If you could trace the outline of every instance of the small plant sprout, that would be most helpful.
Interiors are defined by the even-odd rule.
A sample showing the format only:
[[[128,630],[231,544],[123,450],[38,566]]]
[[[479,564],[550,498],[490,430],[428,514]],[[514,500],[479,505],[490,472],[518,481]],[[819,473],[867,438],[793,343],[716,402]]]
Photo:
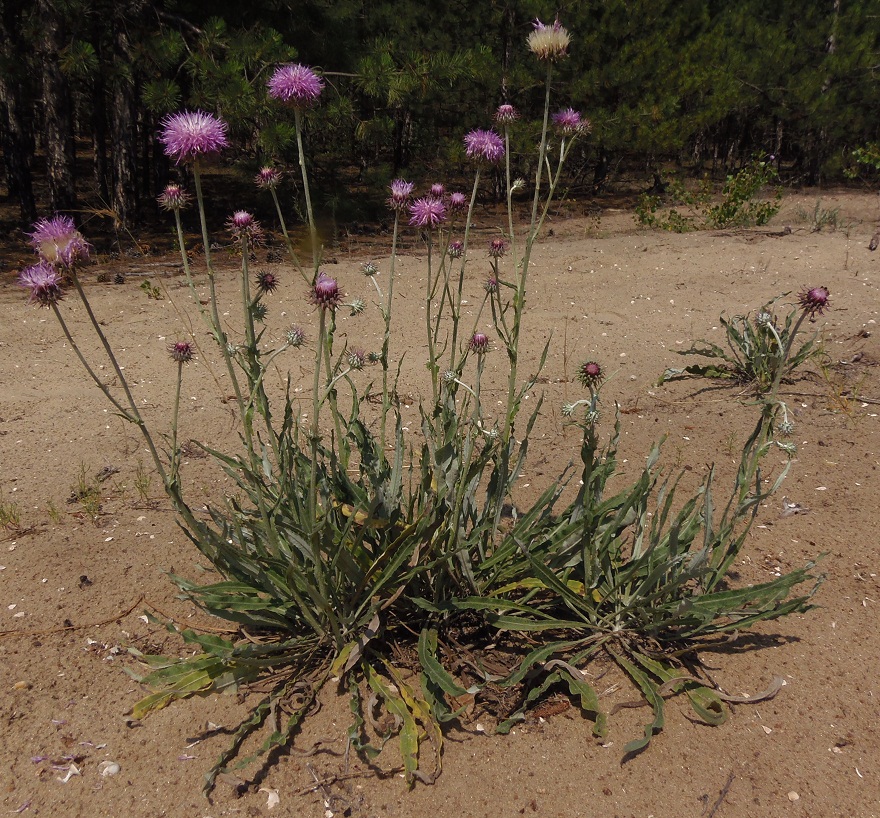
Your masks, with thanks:
[[[21,531],[21,518],[20,509],[17,503],[3,500],[0,500],[0,528],[4,528],[14,532]]]

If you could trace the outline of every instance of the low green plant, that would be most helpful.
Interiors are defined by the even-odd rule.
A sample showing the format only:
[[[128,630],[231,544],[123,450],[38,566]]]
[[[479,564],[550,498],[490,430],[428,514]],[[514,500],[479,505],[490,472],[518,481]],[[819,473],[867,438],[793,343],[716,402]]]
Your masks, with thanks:
[[[150,282],[146,280],[141,283],[140,288],[146,295],[150,299],[157,300],[161,300],[162,296],[162,292],[160,288],[150,283]]]
[[[63,517],[61,512],[52,500],[49,500],[46,505],[46,509],[51,521],[57,525],[60,523]]]
[[[598,433],[604,372],[598,361],[583,361],[576,373],[586,395],[561,410],[581,431],[579,485],[568,469],[512,517],[508,513],[543,400],[522,411],[544,365],[550,343],[535,363],[519,358],[534,250],[572,145],[589,129],[572,108],[550,115],[553,68],[570,39],[562,26],[538,24],[528,44],[544,66],[545,101],[529,227],[515,230],[512,195],[524,184],[511,178],[509,136],[517,112],[503,104],[495,116],[502,133],[478,129],[465,136],[465,154],[476,164],[470,196],[435,186],[419,199],[405,180],[392,182],[389,201],[394,218],[387,284],[376,264],[364,265],[361,281],[377,293],[374,303],[383,324],[380,347],[368,353],[355,345],[356,322],[348,323],[343,343],[337,324],[340,309],[355,317],[369,308],[364,299],[344,296],[340,283],[322,268],[302,138],[303,119],[322,93],[323,80],[305,66],[283,66],[271,77],[269,92],[292,105],[313,263],[301,264],[287,238],[291,264],[306,284],[318,327],[312,339],[295,324],[273,343],[258,318],[266,296],[281,285],[274,273],[250,271],[251,250],[263,241],[263,229],[248,211],[236,211],[227,224],[240,260],[240,310],[220,310],[201,183],[202,161],[228,144],[222,120],[203,112],[173,114],[163,124],[161,138],[169,157],[190,166],[201,228],[208,304],[200,300],[179,215],[191,198],[177,185],[168,186],[160,202],[174,214],[186,282],[228,374],[242,446],[235,454],[200,445],[225,470],[234,490],[204,518],[185,500],[179,432],[181,384],[195,346],[185,339],[169,346],[175,372],[170,423],[162,454],[78,280],[74,253],[58,254],[117,377],[111,391],[74,342],[59,306],[61,283],[46,269],[20,274],[34,301],[52,308],[87,373],[124,418],[137,425],[185,533],[220,576],[207,584],[175,575],[177,586],[200,607],[241,627],[248,639],[206,635],[168,625],[192,648],[183,657],[136,654],[148,670],[137,678],[151,691],[131,711],[138,718],[179,699],[258,684],[262,692],[205,779],[208,793],[223,770],[242,766],[291,741],[324,686],[335,685],[351,698],[349,745],[374,765],[383,746],[395,735],[406,782],[432,782],[441,771],[444,725],[462,716],[457,699],[502,686],[519,702],[497,714],[502,733],[554,685],[563,685],[604,733],[606,717],[583,669],[601,655],[618,664],[653,707],[653,720],[625,751],[637,753],[663,724],[663,695],[682,690],[703,720],[718,725],[726,713],[712,682],[683,673],[681,657],[722,634],[808,608],[818,583],[811,564],[764,584],[735,589],[729,576],[758,508],[782,480],[788,467],[766,484],[761,467],[769,451],[794,452],[781,437],[787,418],[777,392],[803,318],[818,309],[811,294],[780,346],[774,381],[758,395],[756,427],[744,446],[732,489],[716,511],[714,472],[689,498],[676,497],[678,480],[660,474],[656,445],[635,482],[608,490],[617,469],[618,425],[604,444]],[[400,360],[413,345],[411,334],[392,346],[395,269],[401,232],[407,221],[424,243],[424,331],[428,385],[420,401],[420,428],[406,436],[397,396]],[[488,247],[492,270],[474,300],[469,264],[473,215],[483,177],[503,160],[508,218]],[[266,384],[277,358],[297,351],[311,359],[306,418],[290,375],[274,400]],[[487,358],[494,353],[506,363],[504,400],[486,399]],[[473,673],[445,665],[445,657],[465,631],[474,647]],[[46,226],[56,247],[85,243],[59,216]],[[261,169],[257,183],[271,192],[281,221],[278,170]],[[490,672],[481,668],[481,655],[495,656],[499,630],[511,648]],[[230,334],[221,314],[243,315],[243,331]],[[244,746],[262,730],[254,755],[240,759]],[[377,389],[364,383],[373,364]],[[376,414],[363,398],[376,394]]]
[[[151,496],[152,476],[145,467],[140,458],[137,462],[136,471],[134,481],[134,485],[141,503],[151,503]]]
[[[0,500],[0,528],[4,528],[14,532],[21,530],[21,514],[19,505],[15,502]]]
[[[89,475],[89,468],[86,463],[82,462],[79,469],[77,479],[72,487],[68,502],[73,503],[78,503],[81,507],[84,514],[94,521],[100,517],[102,510],[103,495],[100,482]]]
[[[827,228],[833,231],[837,229],[839,220],[839,207],[830,209],[821,207],[821,200],[817,199],[816,205],[812,214],[810,232],[820,232],[824,229]]]
[[[754,317],[750,315],[719,318],[726,334],[727,349],[706,340],[699,340],[686,350],[676,350],[677,354],[685,356],[698,356],[711,359],[713,363],[695,363],[682,368],[668,368],[659,379],[658,385],[666,381],[692,377],[725,380],[753,388],[758,395],[766,394],[777,380],[786,381],[806,362],[824,354],[817,333],[806,340],[794,352],[793,345],[807,313],[802,306],[793,306],[786,314],[782,324],[775,313],[776,305],[782,296],[766,304]]]
[[[711,183],[706,179],[695,189],[689,189],[679,180],[674,178],[666,182],[667,189],[663,195],[643,194],[636,207],[636,221],[643,225],[678,232],[693,230],[764,225],[779,211],[782,194],[781,189],[777,188],[772,199],[766,200],[758,198],[764,188],[778,181],[778,175],[772,163],[754,158],[736,173],[728,175],[722,187],[718,201],[714,197]],[[683,213],[681,207],[687,208]]]

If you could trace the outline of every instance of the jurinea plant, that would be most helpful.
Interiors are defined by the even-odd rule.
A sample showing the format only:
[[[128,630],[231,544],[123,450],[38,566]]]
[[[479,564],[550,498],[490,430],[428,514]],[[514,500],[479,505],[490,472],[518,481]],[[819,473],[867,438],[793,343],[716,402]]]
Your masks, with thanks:
[[[794,350],[794,344],[804,320],[822,314],[831,302],[826,287],[811,287],[804,290],[781,322],[775,313],[778,298],[766,304],[753,316],[719,317],[727,337],[727,349],[705,340],[696,341],[690,348],[676,351],[681,355],[714,359],[714,363],[695,363],[682,368],[668,368],[658,382],[694,377],[724,380],[753,388],[757,394],[762,395],[770,391],[777,380],[788,381],[803,364],[822,355],[822,347],[815,333]]]
[[[572,145],[590,131],[586,118],[570,107],[550,117],[553,68],[568,50],[572,37],[558,22],[535,25],[527,44],[543,66],[545,94],[529,227],[518,232],[512,216],[512,194],[525,183],[510,178],[509,131],[520,117],[510,104],[500,106],[494,118],[499,130],[476,128],[462,137],[474,174],[469,197],[437,181],[423,195],[406,179],[392,181],[387,200],[393,219],[390,260],[364,266],[356,281],[372,289],[383,326],[380,350],[356,344],[357,321],[347,327],[352,343],[341,344],[336,327],[340,309],[359,316],[368,305],[321,265],[301,133],[303,112],[319,103],[324,81],[306,65],[281,66],[269,81],[268,94],[293,110],[312,252],[311,273],[300,264],[284,224],[278,189],[285,169],[267,165],[257,176],[258,187],[271,191],[293,265],[307,284],[302,309],[315,311],[317,330],[312,337],[293,324],[273,346],[265,336],[266,296],[288,287],[286,275],[250,270],[251,251],[266,235],[249,210],[237,209],[226,222],[240,261],[240,311],[219,305],[200,174],[202,161],[227,146],[225,123],[213,114],[184,112],[166,118],[160,138],[170,158],[190,166],[202,237],[209,303],[201,305],[179,215],[190,194],[173,184],[159,198],[175,219],[183,268],[194,302],[227,367],[242,444],[237,454],[208,449],[235,486],[235,498],[209,509],[209,520],[193,513],[184,496],[177,428],[182,380],[195,350],[184,337],[167,350],[177,377],[166,455],[162,455],[77,277],[77,264],[87,260],[88,246],[70,222],[36,226],[33,239],[41,261],[19,275],[32,303],[52,309],[87,372],[123,417],[137,425],[186,534],[221,577],[204,585],[179,576],[174,581],[197,605],[261,638],[229,639],[172,628],[195,650],[184,657],[139,656],[150,670],[140,679],[152,692],[132,709],[137,718],[188,696],[260,683],[256,702],[205,779],[208,793],[254,733],[271,721],[258,755],[290,742],[324,686],[339,685],[351,698],[350,746],[372,762],[395,731],[406,782],[432,782],[440,772],[445,723],[460,716],[453,699],[497,686],[515,691],[516,705],[498,716],[503,731],[553,685],[563,685],[604,732],[605,716],[583,670],[600,652],[619,664],[654,708],[654,718],[628,751],[642,750],[663,721],[663,694],[683,690],[705,722],[723,721],[725,705],[710,681],[684,674],[678,657],[708,637],[808,608],[812,589],[796,596],[792,589],[811,580],[810,565],[761,585],[738,589],[725,584],[758,506],[777,487],[762,480],[761,462],[772,448],[791,454],[781,436],[788,419],[777,393],[801,322],[828,307],[824,288],[806,289],[799,301],[801,316],[779,341],[780,357],[771,384],[760,396],[755,430],[745,445],[730,497],[715,514],[713,475],[690,499],[674,500],[676,483],[658,475],[656,446],[635,483],[608,492],[620,433],[600,442],[600,397],[607,384],[601,360],[586,360],[577,371],[586,396],[563,407],[563,414],[582,429],[580,487],[564,472],[528,507],[508,515],[543,400],[523,419],[521,410],[545,363],[521,360],[520,343],[528,311],[530,261]],[[396,262],[402,229],[424,241],[424,308],[429,388],[421,400],[421,429],[405,437],[398,396],[399,360],[412,341],[392,336]],[[490,278],[476,281],[469,269],[471,227],[483,173],[501,167],[507,188],[507,224],[475,254],[492,265]],[[106,386],[72,338],[62,312],[65,275],[70,277],[114,370],[119,388]],[[502,673],[480,671],[480,656],[465,664],[478,670],[455,675],[442,664],[445,650],[464,626],[487,638],[473,650],[490,653],[500,630],[516,648]],[[271,400],[265,379],[291,348],[312,356],[307,420],[288,380],[282,399]],[[359,384],[372,365],[382,386],[378,419],[368,407]],[[485,399],[486,364],[507,368],[501,403]],[[412,642],[417,683],[393,661],[397,644]],[[222,315],[243,315],[244,331],[231,333]],[[393,717],[388,731],[373,716],[378,707]]]

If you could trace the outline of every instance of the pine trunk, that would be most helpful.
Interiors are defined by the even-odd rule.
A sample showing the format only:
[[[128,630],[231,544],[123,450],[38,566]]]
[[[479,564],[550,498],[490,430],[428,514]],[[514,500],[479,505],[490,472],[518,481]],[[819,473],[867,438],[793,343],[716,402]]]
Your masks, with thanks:
[[[113,185],[112,206],[119,223],[126,224],[135,214],[137,204],[135,171],[136,157],[136,147],[133,111],[134,107],[133,80],[131,71],[132,57],[130,44],[126,28],[125,12],[134,12],[140,4],[135,0],[119,6],[113,20],[113,59],[114,67],[111,85],[110,112],[111,116],[112,172]]]
[[[20,88],[13,77],[7,77],[0,73],[0,145],[3,151],[7,186],[10,198],[18,200],[22,222],[33,222],[36,218],[36,206],[34,197],[30,165],[31,155],[30,146],[20,113]],[[0,29],[0,38],[5,33]]]
[[[36,7],[41,23],[41,31],[38,46],[41,68],[42,92],[42,103],[44,110],[44,138],[50,205],[53,210],[72,210],[76,205],[75,177],[75,152],[73,144],[70,90],[59,65],[59,52],[63,46],[63,21],[62,14],[51,0],[37,0]]]

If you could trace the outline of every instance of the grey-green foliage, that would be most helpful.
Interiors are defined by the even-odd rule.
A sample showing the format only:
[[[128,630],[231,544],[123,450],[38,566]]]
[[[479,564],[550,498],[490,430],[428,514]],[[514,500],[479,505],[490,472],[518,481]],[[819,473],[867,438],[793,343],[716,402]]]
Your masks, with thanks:
[[[713,363],[695,363],[682,368],[667,368],[658,383],[692,377],[726,380],[753,387],[758,394],[766,393],[777,380],[789,380],[803,363],[824,354],[817,334],[800,343],[796,351],[791,349],[801,311],[794,307],[787,312],[781,326],[774,307],[779,299],[775,299],[763,307],[755,316],[747,315],[719,318],[726,333],[727,349],[703,339],[684,350],[677,350],[678,355],[695,356],[712,359]]]

